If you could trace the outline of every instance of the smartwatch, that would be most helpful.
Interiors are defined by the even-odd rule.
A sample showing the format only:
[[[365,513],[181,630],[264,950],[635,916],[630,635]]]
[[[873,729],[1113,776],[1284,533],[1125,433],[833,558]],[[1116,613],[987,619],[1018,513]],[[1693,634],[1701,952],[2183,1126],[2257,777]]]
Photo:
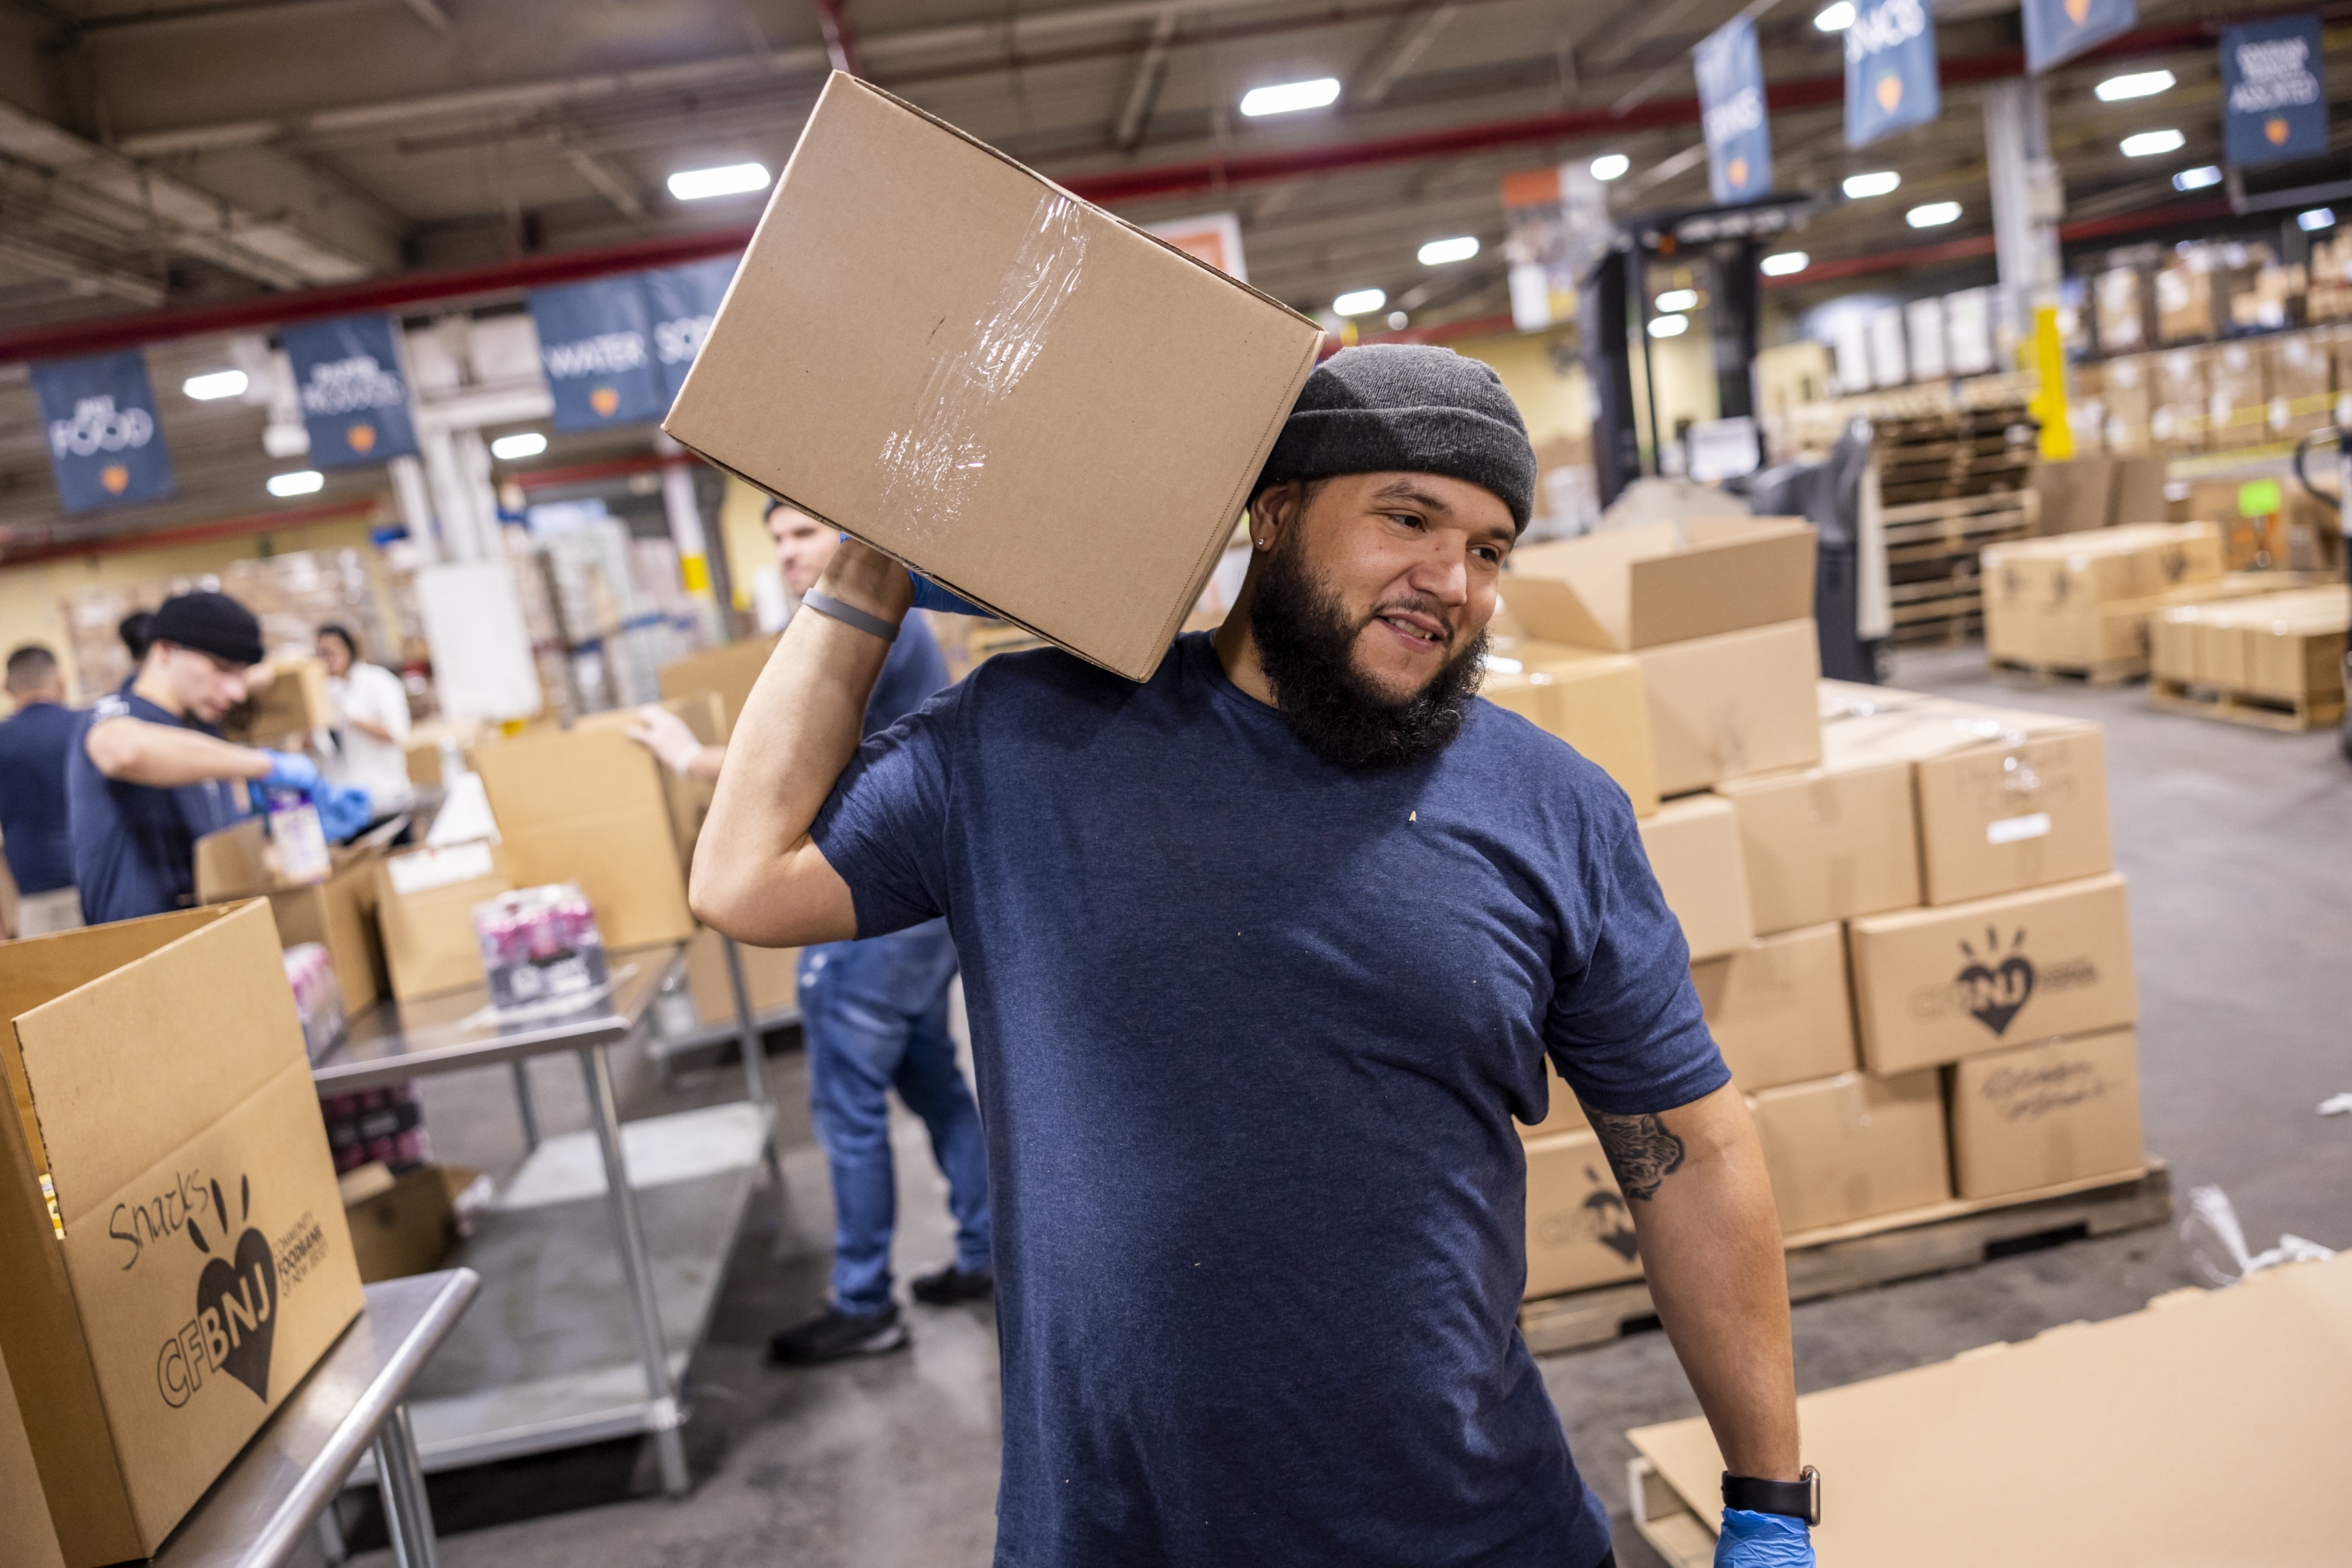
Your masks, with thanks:
[[[1816,1468],[1805,1465],[1797,1481],[1778,1481],[1723,1473],[1722,1496],[1726,1508],[1798,1519],[1816,1528],[1821,1522],[1821,1477]]]

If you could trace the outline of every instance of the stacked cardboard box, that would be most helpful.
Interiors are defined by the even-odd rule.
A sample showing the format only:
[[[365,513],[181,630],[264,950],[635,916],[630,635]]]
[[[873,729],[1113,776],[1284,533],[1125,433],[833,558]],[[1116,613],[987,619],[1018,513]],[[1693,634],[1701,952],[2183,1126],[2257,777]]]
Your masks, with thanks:
[[[2232,591],[2218,586],[2224,574],[2220,529],[2209,522],[2134,524],[1991,546],[1982,552],[1988,656],[1995,661],[2087,671],[2115,677],[2144,673],[2147,667],[2149,621],[2162,608]]]
[[[2152,626],[2152,670],[2159,694],[2193,689],[2270,702],[2303,712],[2341,711],[2347,619],[2352,619],[2352,594],[2343,584],[2167,609]]]

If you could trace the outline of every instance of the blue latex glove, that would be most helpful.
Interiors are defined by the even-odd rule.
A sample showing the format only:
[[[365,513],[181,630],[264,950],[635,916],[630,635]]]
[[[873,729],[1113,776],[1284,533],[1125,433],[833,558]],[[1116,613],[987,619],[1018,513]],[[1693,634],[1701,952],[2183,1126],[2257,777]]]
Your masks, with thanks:
[[[366,827],[373,816],[373,799],[365,789],[353,786],[327,785],[315,798],[324,837],[331,842],[340,843],[355,836]]]
[[[914,587],[913,606],[922,609],[988,618],[991,613],[975,605],[951,591],[909,571]]]
[[[271,773],[258,784],[265,788],[278,787],[296,789],[308,796],[315,795],[322,785],[321,776],[315,763],[305,754],[266,751],[262,753],[271,759]]]
[[[1713,1568],[1812,1568],[1815,1559],[1808,1527],[1802,1520],[1728,1508],[1723,1510],[1722,1524]]]

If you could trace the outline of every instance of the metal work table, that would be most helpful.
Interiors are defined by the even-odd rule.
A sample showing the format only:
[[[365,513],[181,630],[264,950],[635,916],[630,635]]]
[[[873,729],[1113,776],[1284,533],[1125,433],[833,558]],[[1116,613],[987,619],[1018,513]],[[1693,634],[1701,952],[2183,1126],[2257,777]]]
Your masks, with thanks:
[[[411,1386],[473,1299],[480,1282],[471,1270],[461,1268],[367,1285],[365,1310],[308,1375],[173,1534],[154,1561],[155,1568],[277,1568],[292,1555],[372,1447],[395,1563],[402,1568],[435,1568],[435,1537],[405,1404]]]
[[[490,1014],[484,986],[404,1004],[386,1001],[353,1021],[348,1037],[312,1068],[320,1092],[343,1093],[504,1062],[510,1067],[530,1155],[455,1256],[482,1275],[487,1300],[418,1385],[413,1403],[416,1442],[425,1469],[437,1470],[637,1434],[652,1435],[666,1491],[683,1496],[688,1486],[677,1391],[687,1360],[707,1325],[720,1277],[763,1157],[773,1169],[772,1124],[757,1041],[744,1058],[751,1102],[620,1124],[607,1049],[651,1027],[651,1004],[684,956],[675,944],[609,955],[617,980],[607,994],[567,1013],[506,1022]],[[587,1093],[591,1131],[542,1139],[522,1063],[530,1057],[568,1051],[578,1057]],[[643,1208],[656,1209],[658,1252],[649,1248]],[[604,1210],[605,1246],[596,1245],[596,1210]]]

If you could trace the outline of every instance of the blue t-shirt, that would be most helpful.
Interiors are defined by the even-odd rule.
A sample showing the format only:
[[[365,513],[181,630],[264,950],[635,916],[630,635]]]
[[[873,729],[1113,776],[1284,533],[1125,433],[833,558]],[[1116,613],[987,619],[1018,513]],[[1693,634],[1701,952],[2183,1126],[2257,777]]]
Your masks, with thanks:
[[[1004,1436],[996,1562],[1028,1568],[1297,1564],[1586,1568],[1608,1548],[1606,1513],[1582,1483],[1515,1318],[1524,1283],[1525,1157],[1513,1123],[1545,1114],[1545,1051],[1591,1107],[1630,1115],[1687,1104],[1728,1080],[1689,980],[1686,946],[1650,871],[1626,797],[1599,769],[1520,718],[1480,702],[1456,742],[1433,758],[1389,771],[1352,773],[1321,763],[1265,707],[1231,684],[1206,634],[1183,637],[1142,687],[1055,651],[1001,656],[859,752],[817,819],[814,841],[852,889],[861,937],[945,914],[961,958],[991,1163]]]
[[[39,894],[70,887],[74,881],[66,790],[67,758],[79,738],[85,715],[55,703],[29,703],[0,725],[0,835],[9,872],[21,894]]]
[[[91,924],[143,917],[189,906],[194,902],[194,847],[196,837],[232,825],[244,814],[244,783],[230,779],[165,790],[110,779],[100,773],[78,738],[68,755],[67,775],[75,873],[85,919]],[[92,724],[123,715],[165,725],[182,725],[217,737],[217,728],[180,718],[133,692],[128,680],[118,692],[100,700],[88,718]]]

